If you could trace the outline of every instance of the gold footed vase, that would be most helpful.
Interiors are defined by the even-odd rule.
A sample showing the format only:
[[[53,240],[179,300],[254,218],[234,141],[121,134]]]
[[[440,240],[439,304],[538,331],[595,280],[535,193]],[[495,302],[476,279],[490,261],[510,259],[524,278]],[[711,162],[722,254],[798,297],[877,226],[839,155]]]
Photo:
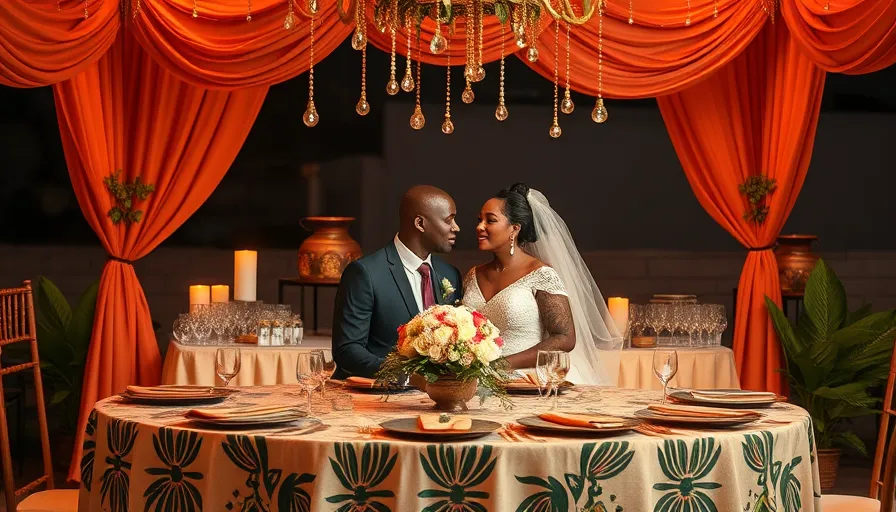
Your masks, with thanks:
[[[349,234],[348,230],[349,226],[355,219],[351,217],[305,217],[299,222],[302,227],[313,232],[301,245],[298,252],[298,268],[299,276],[303,281],[312,283],[333,284],[339,283],[343,271],[349,263],[361,257],[361,247]]]
[[[782,292],[793,294],[803,294],[810,274],[815,266],[819,256],[812,252],[813,245],[818,239],[816,235],[796,234],[782,235],[777,238],[777,246],[775,250],[776,259],[779,269],[779,279]]]
[[[478,387],[478,379],[473,379],[465,381],[461,381],[451,376],[441,376],[434,382],[427,382],[425,391],[435,403],[435,409],[445,411],[466,411],[467,407],[466,403],[473,398]]]

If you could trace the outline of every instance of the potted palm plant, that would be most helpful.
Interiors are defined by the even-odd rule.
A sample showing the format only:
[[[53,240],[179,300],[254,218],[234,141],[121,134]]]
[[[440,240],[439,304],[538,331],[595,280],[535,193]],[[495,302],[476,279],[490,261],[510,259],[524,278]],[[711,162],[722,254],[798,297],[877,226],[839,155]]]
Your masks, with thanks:
[[[848,312],[846,293],[841,281],[823,260],[819,259],[808,280],[804,296],[804,310],[793,325],[774,302],[766,296],[766,303],[783,348],[786,366],[783,370],[800,405],[808,411],[813,421],[814,437],[818,453],[822,490],[830,490],[836,482],[841,447],[848,446],[867,456],[867,450],[863,441],[852,431],[842,428],[842,424],[859,417],[877,414],[881,398],[873,394],[873,390],[886,382],[896,334],[896,310],[872,313],[870,303],[853,312]]]

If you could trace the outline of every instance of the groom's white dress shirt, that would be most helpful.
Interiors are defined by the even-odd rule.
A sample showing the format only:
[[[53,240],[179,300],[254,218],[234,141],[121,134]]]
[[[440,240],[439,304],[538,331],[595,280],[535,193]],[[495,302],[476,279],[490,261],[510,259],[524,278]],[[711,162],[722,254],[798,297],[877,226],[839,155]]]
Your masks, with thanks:
[[[403,266],[416,302],[419,311],[423,312],[422,283],[422,277],[418,270],[423,263],[428,263],[432,269],[431,255],[427,255],[425,260],[421,259],[412,251],[406,247],[396,234],[394,238],[394,243]]]

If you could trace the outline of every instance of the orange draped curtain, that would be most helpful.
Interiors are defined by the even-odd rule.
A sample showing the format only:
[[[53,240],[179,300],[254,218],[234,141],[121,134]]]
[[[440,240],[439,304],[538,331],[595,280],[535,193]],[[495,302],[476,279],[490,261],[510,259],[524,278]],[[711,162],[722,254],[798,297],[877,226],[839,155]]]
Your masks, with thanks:
[[[647,98],[680,91],[717,70],[743,52],[769,19],[758,3],[735,0],[691,0],[690,5],[690,25],[684,25],[689,13],[684,2],[673,5],[664,0],[634,1],[631,16],[633,23],[629,24],[629,2],[609,2],[602,20],[596,14],[584,25],[570,27],[570,85],[573,90],[594,96],[598,95],[598,49],[601,22],[603,47],[602,74],[603,96],[615,98]],[[541,34],[538,40],[539,59],[531,64],[523,52],[517,55],[530,67],[548,80],[554,80],[556,23],[551,23]],[[561,22],[559,39],[560,61],[558,65],[561,83],[565,83],[566,49],[566,26]]]
[[[803,52],[825,71],[849,74],[862,74],[877,71],[896,63],[896,0],[781,0],[781,13],[794,38]]]
[[[163,69],[128,35],[122,32],[105,56],[77,76],[54,87],[54,91],[62,141],[75,194],[86,219],[111,257],[132,261],[147,255],[193,214],[217,186],[241,148],[267,93],[267,87],[250,88],[230,92],[201,89],[185,83]],[[109,259],[103,270],[92,337],[85,371],[78,436],[69,478],[77,479],[84,426],[95,401],[123,391],[128,384],[154,385],[159,381],[161,362],[148,305],[131,264]],[[114,203],[102,180],[120,168],[123,182],[139,177],[156,188],[145,201],[135,201],[134,208],[144,212],[140,223],[114,225],[107,213]]]
[[[17,0],[2,0],[0,6],[0,84],[15,87],[35,87],[51,85],[72,77],[104,55],[114,41],[119,28],[119,7],[117,1],[90,2],[86,19],[84,11],[84,2],[71,0],[28,2]]]
[[[783,227],[803,184],[813,149],[825,75],[798,47],[783,23],[767,25],[746,51],[710,77],[678,93],[658,99],[664,120],[691,187],[700,203],[712,217],[744,246],[750,249],[739,281],[734,338],[734,350],[742,388],[783,392],[785,387],[777,370],[783,367],[781,350],[764,302],[765,295],[780,305],[781,297],[776,260],[770,247]],[[777,189],[767,199],[769,213],[764,223],[758,225],[743,218],[750,205],[737,188],[747,177],[763,174],[777,181]]]
[[[252,0],[250,9],[247,0],[221,0],[197,3],[197,18],[192,17],[194,3],[189,0],[142,0],[133,20],[132,33],[143,47],[160,65],[182,80],[201,87],[220,89],[232,89],[276,84],[306,72],[310,62],[310,25],[307,13],[298,8],[304,2],[295,2],[296,25],[288,31],[283,27],[289,9],[283,0]],[[352,32],[354,24],[346,25],[339,20],[336,0],[320,0],[320,11],[315,15],[314,58],[318,62],[328,56]]]

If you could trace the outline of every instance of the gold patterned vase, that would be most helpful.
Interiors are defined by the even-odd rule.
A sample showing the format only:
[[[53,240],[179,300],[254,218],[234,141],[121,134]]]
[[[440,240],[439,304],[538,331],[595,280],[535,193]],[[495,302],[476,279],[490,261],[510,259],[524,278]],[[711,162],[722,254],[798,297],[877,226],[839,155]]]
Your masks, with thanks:
[[[794,234],[792,235],[782,235],[777,238],[777,246],[775,250],[776,259],[779,269],[779,279],[782,292],[787,293],[803,293],[810,274],[814,268],[819,257],[817,254],[812,253],[812,244],[819,239],[814,235]]]
[[[348,227],[355,218],[351,217],[307,217],[300,220],[300,225],[313,233],[301,245],[298,252],[298,270],[300,278],[307,282],[326,283],[338,283],[345,268],[350,262],[361,257],[361,246],[348,234]]]
[[[467,410],[466,403],[473,398],[478,387],[478,379],[472,379],[465,381],[458,380],[452,376],[441,376],[434,382],[426,382],[426,392],[435,403],[435,409],[447,411]]]

